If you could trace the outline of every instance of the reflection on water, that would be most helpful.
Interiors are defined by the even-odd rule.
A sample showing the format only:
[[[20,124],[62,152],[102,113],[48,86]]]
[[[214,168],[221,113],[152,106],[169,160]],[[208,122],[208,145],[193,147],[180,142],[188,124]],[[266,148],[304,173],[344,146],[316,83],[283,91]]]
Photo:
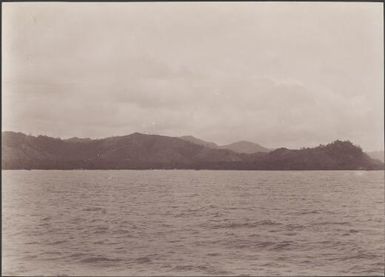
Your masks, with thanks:
[[[2,183],[3,249],[2,271],[7,275],[238,275],[383,275],[384,269],[384,172],[324,171],[185,171],[179,170],[161,171],[123,171],[3,171]]]

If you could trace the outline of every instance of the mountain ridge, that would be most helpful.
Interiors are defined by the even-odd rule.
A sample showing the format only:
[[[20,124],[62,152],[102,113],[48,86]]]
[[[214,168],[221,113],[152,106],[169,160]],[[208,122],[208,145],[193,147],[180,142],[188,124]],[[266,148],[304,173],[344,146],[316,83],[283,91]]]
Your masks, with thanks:
[[[251,154],[252,153],[264,152],[268,152],[271,150],[256,143],[251,142],[242,140],[243,141],[240,141],[225,145],[224,145],[219,148],[228,149],[234,151],[234,152]]]
[[[262,152],[267,152],[271,151],[271,150],[253,142],[243,140],[228,144],[223,145],[219,145],[213,142],[206,141],[195,137],[190,135],[191,136],[183,136],[179,138],[198,144],[206,146],[211,148],[218,149],[226,149],[231,150],[238,153],[249,153],[247,154]]]
[[[316,170],[363,169],[367,170],[384,169],[384,164],[379,161],[372,159],[358,147],[347,141],[336,141],[327,145],[321,145],[317,147],[292,150],[285,148],[280,148],[269,152],[247,153],[238,153],[228,149],[212,148],[194,143],[175,137],[134,133],[129,135],[103,138],[99,139],[63,139],[44,136],[32,136],[14,132],[2,132],[2,169],[175,169],[218,169],[229,170],[233,169],[242,170]]]
[[[216,143],[203,140],[190,135],[186,135],[188,136],[182,136],[178,138],[180,138],[187,141],[197,144],[205,146],[212,148],[218,148],[218,145]]]

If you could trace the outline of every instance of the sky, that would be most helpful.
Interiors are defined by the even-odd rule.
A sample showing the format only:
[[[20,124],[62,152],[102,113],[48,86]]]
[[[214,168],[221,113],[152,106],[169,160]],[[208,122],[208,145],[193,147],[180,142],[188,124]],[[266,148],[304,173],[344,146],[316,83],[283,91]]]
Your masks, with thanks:
[[[243,140],[249,140],[271,148],[280,147],[297,148],[329,143],[337,139],[348,140],[368,151],[384,149],[384,104],[383,3],[271,2],[197,2],[161,3],[157,2],[115,3],[2,3],[2,129],[36,135],[45,135],[64,138],[75,137],[97,138],[129,134],[136,132],[174,136],[192,135],[202,139],[222,144]]]

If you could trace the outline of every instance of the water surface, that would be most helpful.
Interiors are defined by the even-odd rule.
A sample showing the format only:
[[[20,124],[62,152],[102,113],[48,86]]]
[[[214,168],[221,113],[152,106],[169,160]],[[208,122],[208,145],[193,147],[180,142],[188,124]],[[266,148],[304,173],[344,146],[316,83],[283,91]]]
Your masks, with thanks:
[[[2,218],[3,222],[2,255],[2,273],[6,275],[179,275],[384,275],[384,171],[191,171],[187,170],[103,171],[3,171],[2,182]]]

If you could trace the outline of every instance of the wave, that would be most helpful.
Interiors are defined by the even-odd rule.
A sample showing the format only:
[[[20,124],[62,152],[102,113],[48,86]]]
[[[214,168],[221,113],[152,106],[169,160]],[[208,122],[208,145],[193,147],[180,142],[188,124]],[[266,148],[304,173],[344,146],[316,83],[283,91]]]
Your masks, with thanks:
[[[283,225],[282,223],[270,220],[260,220],[262,221],[250,222],[245,222],[239,223],[233,222],[221,224],[217,224],[210,227],[214,229],[224,228],[228,229],[241,228],[254,228],[260,226],[278,226]]]
[[[229,275],[233,274],[231,272],[220,269],[218,269],[212,266],[208,265],[178,265],[173,268],[173,271],[180,272],[180,271],[187,272],[202,272],[206,274],[215,275]]]
[[[311,225],[315,226],[322,225],[351,225],[351,223],[349,222],[338,222],[327,221],[323,222],[319,222],[313,223]]]
[[[119,262],[124,260],[117,258],[98,257],[89,257],[91,258],[86,258],[79,261],[82,263],[91,263],[93,264],[109,262]]]
[[[67,242],[67,240],[59,240],[55,241],[47,243],[49,245],[53,245],[62,244]]]
[[[142,257],[140,257],[136,259],[135,260],[136,263],[144,264],[151,263],[152,261],[150,257],[146,256]]]
[[[99,207],[91,207],[83,209],[83,211],[91,212],[94,211],[100,211],[104,213],[106,212],[105,208]]]

